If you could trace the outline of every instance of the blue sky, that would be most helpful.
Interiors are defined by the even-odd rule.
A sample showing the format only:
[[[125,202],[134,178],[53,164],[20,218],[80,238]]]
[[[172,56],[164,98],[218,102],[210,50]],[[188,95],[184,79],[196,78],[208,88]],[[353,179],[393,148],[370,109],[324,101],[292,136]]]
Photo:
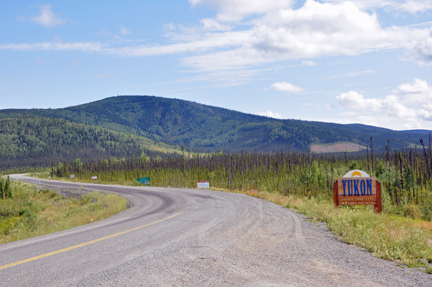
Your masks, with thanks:
[[[345,123],[362,123],[399,130],[417,128],[432,129],[432,0],[355,0],[351,1],[233,0],[119,1],[74,1],[45,2],[27,1],[5,1],[0,6],[0,108],[57,108],[81,104],[117,95],[151,95],[188,100],[250,113],[285,119],[295,119]]]

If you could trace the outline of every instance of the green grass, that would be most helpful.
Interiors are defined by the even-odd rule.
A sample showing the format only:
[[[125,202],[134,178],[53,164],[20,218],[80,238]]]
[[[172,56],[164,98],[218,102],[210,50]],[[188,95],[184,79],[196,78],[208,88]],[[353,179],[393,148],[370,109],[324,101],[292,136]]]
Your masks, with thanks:
[[[53,190],[44,189],[37,193],[35,186],[27,183],[12,181],[13,198],[9,199],[0,199],[0,244],[24,239],[63,230],[97,221],[111,216],[126,209],[127,203],[127,199],[114,194],[94,192],[89,193],[81,198],[67,198]]]
[[[425,263],[419,259],[432,260],[432,250],[430,242],[432,239],[432,233],[428,230],[416,226],[412,220],[400,217],[374,213],[372,209],[334,208],[333,204],[328,202],[318,202],[315,200],[305,200],[302,205],[297,205],[296,209],[300,212],[316,220],[321,221],[326,223],[328,228],[334,232],[336,236],[340,236],[343,241],[349,244],[354,244],[360,246],[373,253],[376,257],[403,263],[410,267],[426,267]]]

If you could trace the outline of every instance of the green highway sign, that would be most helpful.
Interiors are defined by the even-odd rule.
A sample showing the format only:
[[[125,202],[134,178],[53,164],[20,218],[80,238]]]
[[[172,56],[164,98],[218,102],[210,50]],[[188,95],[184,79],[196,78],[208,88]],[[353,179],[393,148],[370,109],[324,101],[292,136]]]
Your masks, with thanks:
[[[146,178],[142,177],[144,178],[137,178],[137,181],[142,184],[150,185],[150,177],[144,177]]]

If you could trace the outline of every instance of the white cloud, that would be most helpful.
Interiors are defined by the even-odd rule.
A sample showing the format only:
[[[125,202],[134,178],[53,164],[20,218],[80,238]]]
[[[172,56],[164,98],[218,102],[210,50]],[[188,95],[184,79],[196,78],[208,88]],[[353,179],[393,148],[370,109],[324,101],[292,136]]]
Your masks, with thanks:
[[[399,86],[393,91],[395,94],[400,95],[404,97],[404,103],[409,104],[416,104],[420,106],[423,110],[421,115],[426,118],[428,118],[431,116],[428,114],[432,113],[432,87],[425,81],[418,79],[414,79],[414,83],[407,83]]]
[[[414,79],[414,83],[406,83],[399,86],[392,92],[396,94],[403,95],[406,99],[408,101],[418,101],[424,103],[424,102],[428,102],[432,100],[432,86],[431,86],[425,81],[418,79]]]
[[[385,29],[381,28],[376,15],[367,13],[360,10],[351,2],[347,2],[337,5],[326,4],[308,0],[303,7],[297,10],[282,10],[277,13],[266,15],[255,28],[255,34],[258,40],[254,47],[259,50],[265,51],[269,53],[276,52],[291,58],[317,57],[325,55],[353,55],[381,49],[403,47],[407,45],[406,40],[414,38],[410,31],[395,27]]]
[[[405,122],[402,126],[402,129],[421,129],[422,127],[421,123],[416,121],[409,121]]]
[[[49,42],[30,44],[22,43],[24,44],[0,44],[0,50],[5,50],[26,51],[72,51],[95,52],[101,52],[106,50],[103,44],[95,42],[80,42],[62,43],[54,41],[56,42]]]
[[[420,122],[423,120],[432,121],[432,87],[426,81],[415,79],[413,83],[408,83],[398,86],[393,92],[393,94],[381,99],[377,98],[365,98],[363,95],[353,91],[348,92],[336,97],[340,105],[347,108],[357,109],[370,114],[372,112],[387,112],[387,116],[391,118],[402,119],[406,122],[406,126],[421,126]],[[370,115],[363,115],[364,117],[368,117]],[[404,98],[401,101],[400,96]]]
[[[356,6],[363,10],[373,9],[378,8],[391,8],[386,10],[388,11],[392,10],[399,11],[408,12],[412,14],[416,14],[420,12],[425,12],[432,9],[432,0],[408,0],[404,1],[398,0],[399,1],[391,0],[351,0]],[[327,0],[324,2],[333,3],[341,3],[347,0]]]
[[[278,82],[271,85],[268,89],[285,92],[296,93],[304,91],[304,89],[298,86],[296,86],[288,82],[282,81],[283,82]]]
[[[219,31],[224,31],[231,30],[231,26],[227,25],[228,24],[223,24],[216,20],[211,18],[206,18],[199,21],[203,24],[203,28],[206,30]]]
[[[344,112],[339,115],[343,116],[353,116],[359,114],[356,112]]]
[[[45,5],[41,7],[40,14],[31,18],[32,21],[42,26],[47,27],[52,27],[60,25],[65,24],[65,21],[58,15],[53,12],[52,9],[51,5]]]
[[[299,65],[302,66],[316,66],[319,65],[315,62],[310,60],[303,60],[301,64]]]
[[[409,0],[402,3],[398,3],[390,4],[394,9],[408,12],[412,14],[416,14],[420,12],[425,12],[428,10],[432,9],[432,1],[425,0],[417,1]]]
[[[323,3],[318,1],[308,0],[299,9],[292,9],[291,1],[281,0],[189,0],[192,6],[207,5],[217,9],[218,17],[201,20],[199,25],[188,27],[168,23],[165,35],[171,43],[166,45],[146,45],[118,43],[103,45],[99,43],[40,43],[6,44],[0,45],[0,49],[33,51],[46,50],[76,50],[132,57],[180,53],[187,54],[181,60],[184,65],[192,68],[199,72],[209,73],[219,71],[236,71],[250,69],[254,66],[293,59],[304,59],[301,65],[305,66],[317,64],[311,59],[325,56],[354,55],[376,51],[395,49],[407,49],[407,58],[422,64],[432,63],[432,39],[428,28],[390,26],[384,29],[381,25],[376,14],[362,10],[360,4],[365,5],[374,1],[341,2]],[[38,21],[48,27],[65,22],[53,13],[50,6],[44,6]],[[226,23],[227,19],[240,19],[249,15],[254,16],[243,21]],[[361,73],[371,73],[374,71],[361,71]],[[123,35],[130,31],[125,29]]]
[[[263,70],[258,69],[254,70],[255,69],[242,69],[244,70],[224,71],[217,71],[205,73],[187,77],[170,83],[182,83],[200,81],[206,81],[216,83],[212,87],[221,87],[242,85],[250,82],[250,79],[256,77],[264,72],[268,71],[268,69],[261,69]],[[191,74],[187,72],[186,74]]]
[[[246,16],[253,14],[263,14],[280,9],[292,7],[291,6],[293,2],[292,0],[256,0],[252,1],[248,0],[189,0],[189,3],[194,7],[200,5],[204,5],[209,6],[218,11],[219,11],[217,18],[222,21],[236,21],[240,20]]]
[[[263,116],[279,119],[282,119],[282,117],[279,113],[275,112],[277,113],[270,112],[272,111],[267,110],[267,112],[262,112],[258,113],[258,115]]]
[[[423,39],[414,41],[414,43],[411,49],[407,52],[406,56],[407,58],[416,62],[421,65],[431,65],[432,63],[432,29],[431,27],[429,35]]]
[[[388,110],[389,116],[399,118],[411,119],[410,120],[414,119],[419,115],[419,111],[407,107],[400,102],[398,97],[394,95],[390,95],[385,98],[383,102],[386,109]]]
[[[362,123],[363,124],[377,126],[377,122],[375,118],[371,116],[359,116],[358,119],[358,123]]]
[[[121,30],[120,28],[120,33],[124,36],[131,34],[131,31],[126,28],[127,27],[121,26],[120,25]]]
[[[430,35],[428,29],[391,26],[387,28],[382,28],[375,13],[370,14],[357,8],[352,2],[346,2],[339,4],[322,3],[309,0],[302,7],[296,10],[288,9],[281,9],[268,13],[261,17],[254,20],[250,29],[239,32],[236,36],[243,35],[238,38],[229,33],[219,33],[212,35],[221,38],[229,37],[233,48],[222,51],[218,51],[184,58],[183,63],[199,70],[232,69],[248,66],[280,61],[291,59],[314,58],[325,56],[344,55],[355,55],[375,51],[404,48],[409,49],[413,48],[416,41],[422,41]],[[209,37],[202,41],[210,41]],[[221,44],[213,47],[220,48]]]
[[[382,100],[373,98],[369,99],[364,98],[364,96],[354,91],[350,91],[346,93],[342,93],[339,97],[338,95],[336,98],[341,106],[351,108],[357,109],[365,111],[379,111],[382,107]]]
[[[353,77],[366,74],[371,74],[375,75],[375,71],[373,70],[367,70],[363,71],[359,71],[349,72],[338,75],[336,75],[328,77],[322,78],[325,79],[332,79],[348,77]]]

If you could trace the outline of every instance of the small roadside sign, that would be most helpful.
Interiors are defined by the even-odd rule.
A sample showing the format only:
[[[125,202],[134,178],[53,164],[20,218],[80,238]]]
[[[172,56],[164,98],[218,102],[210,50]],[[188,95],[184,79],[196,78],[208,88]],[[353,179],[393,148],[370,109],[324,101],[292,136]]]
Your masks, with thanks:
[[[142,184],[149,185],[150,185],[150,177],[143,177],[141,178],[137,178],[137,181]]]
[[[371,177],[363,171],[359,170],[353,170],[345,174],[344,178],[340,178],[333,184],[334,202],[335,206],[344,205],[374,205],[377,212],[382,212],[381,197],[381,184],[377,181],[375,177]]]
[[[38,179],[36,180],[37,188],[38,193],[40,189],[40,180]]]
[[[97,176],[92,176],[92,180],[97,180]]]
[[[200,189],[208,189],[209,187],[209,181],[198,181],[197,184],[197,188]]]
[[[75,175],[71,174],[73,175],[70,175],[71,180],[72,179],[75,178]]]

